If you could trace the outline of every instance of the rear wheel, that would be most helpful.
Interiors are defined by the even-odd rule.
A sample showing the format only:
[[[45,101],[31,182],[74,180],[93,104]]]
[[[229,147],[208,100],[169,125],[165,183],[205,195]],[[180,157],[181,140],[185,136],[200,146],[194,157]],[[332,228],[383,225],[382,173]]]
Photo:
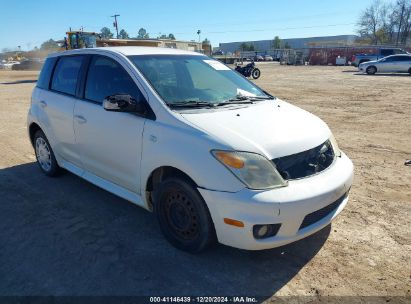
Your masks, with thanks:
[[[215,237],[214,227],[207,207],[201,196],[198,192],[190,183],[183,178],[169,178],[162,182],[155,191],[154,208],[163,234],[170,243],[177,248],[188,252],[195,253],[201,252],[205,249],[214,241]]]
[[[369,75],[374,75],[377,71],[376,67],[372,66],[371,66],[366,69],[366,73]]]
[[[43,172],[44,173],[49,176],[56,176],[60,171],[60,167],[59,167],[55,158],[54,153],[43,131],[39,130],[35,133],[33,142],[34,142],[35,153],[38,165]]]
[[[254,68],[252,72],[252,75],[253,79],[258,79],[260,77],[261,73],[259,69],[258,68]]]

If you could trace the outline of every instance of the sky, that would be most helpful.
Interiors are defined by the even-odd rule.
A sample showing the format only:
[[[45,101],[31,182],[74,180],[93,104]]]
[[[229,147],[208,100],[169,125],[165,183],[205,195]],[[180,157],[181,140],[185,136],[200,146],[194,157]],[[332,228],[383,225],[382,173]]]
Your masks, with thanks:
[[[87,31],[99,32],[104,25],[114,31],[112,15],[119,14],[118,21],[119,29],[125,29],[132,37],[136,36],[139,28],[144,27],[152,38],[165,34],[173,33],[178,40],[195,40],[208,38],[214,47],[223,42],[271,39],[277,35],[281,38],[293,38],[351,34],[356,34],[356,23],[361,11],[374,0],[346,0],[342,1],[330,0],[286,0],[259,0],[255,1],[233,0],[208,0],[204,1],[186,0],[152,0],[148,1],[128,0],[72,0],[68,1],[50,0],[0,0],[2,15],[0,21],[0,51],[5,48],[15,49],[20,45],[22,50],[32,49],[48,39],[62,40],[70,26],[74,31],[82,27]],[[201,30],[201,34],[198,38],[197,30]]]

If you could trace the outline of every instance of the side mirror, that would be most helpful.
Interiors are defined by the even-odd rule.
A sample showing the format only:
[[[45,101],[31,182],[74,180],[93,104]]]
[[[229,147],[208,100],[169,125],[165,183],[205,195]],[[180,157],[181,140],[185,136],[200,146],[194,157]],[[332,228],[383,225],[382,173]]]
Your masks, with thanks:
[[[147,110],[145,105],[142,101],[138,101],[128,94],[116,94],[106,97],[103,101],[103,108],[108,111],[125,112],[145,114]]]

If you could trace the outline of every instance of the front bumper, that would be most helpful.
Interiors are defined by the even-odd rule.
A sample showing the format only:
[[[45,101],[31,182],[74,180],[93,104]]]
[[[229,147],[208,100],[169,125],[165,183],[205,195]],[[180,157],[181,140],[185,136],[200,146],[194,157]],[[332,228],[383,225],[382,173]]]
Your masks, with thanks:
[[[290,181],[287,187],[280,188],[264,191],[254,191],[246,188],[236,193],[222,192],[198,188],[206,202],[213,220],[218,239],[220,243],[234,247],[250,250],[257,250],[278,247],[298,240],[313,234],[329,224],[342,210],[348,202],[348,193],[353,180],[353,163],[343,152],[341,157],[337,157],[333,164],[323,172],[308,178]],[[281,227],[275,236],[263,239],[255,239],[253,235],[253,226],[261,224],[277,224],[281,222]],[[335,202],[341,199],[337,207],[333,210],[309,225],[301,228],[303,222],[306,216]],[[223,218],[229,218],[244,222],[244,227],[241,228],[225,224]]]

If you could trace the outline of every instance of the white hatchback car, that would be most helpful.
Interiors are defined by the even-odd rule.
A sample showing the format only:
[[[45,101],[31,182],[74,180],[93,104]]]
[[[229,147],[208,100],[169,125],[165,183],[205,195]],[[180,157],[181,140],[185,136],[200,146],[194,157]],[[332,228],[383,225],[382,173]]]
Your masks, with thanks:
[[[164,48],[121,47],[74,50],[50,55],[45,63],[33,92],[31,105],[28,115],[28,130],[41,171],[52,177],[63,168],[110,192],[156,213],[163,234],[175,247],[192,252],[199,252],[215,240],[234,247],[253,250],[277,247],[305,237],[325,227],[339,214],[346,204],[353,177],[353,165],[347,156],[340,151],[331,132],[325,123],[314,115],[272,96],[225,65],[201,54]]]

